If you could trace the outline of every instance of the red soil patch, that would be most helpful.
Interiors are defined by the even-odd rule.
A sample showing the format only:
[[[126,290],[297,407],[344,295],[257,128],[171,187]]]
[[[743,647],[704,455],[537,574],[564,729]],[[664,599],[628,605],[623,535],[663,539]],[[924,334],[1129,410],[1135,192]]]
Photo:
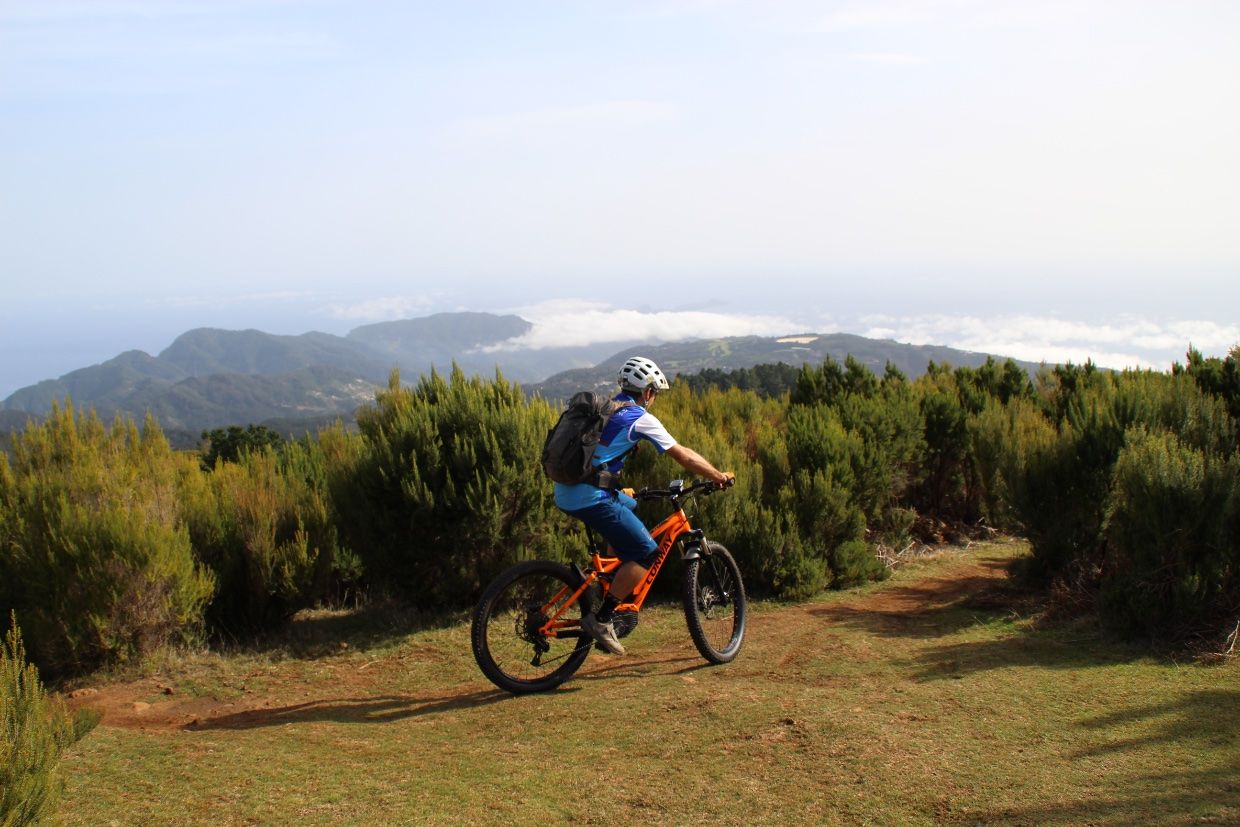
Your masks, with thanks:
[[[150,731],[250,728],[285,721],[313,720],[329,711],[363,716],[410,715],[506,697],[479,676],[479,682],[459,687],[446,687],[437,695],[393,697],[375,684],[386,668],[408,655],[405,651],[362,665],[346,659],[324,662],[313,685],[295,685],[274,694],[244,693],[232,700],[181,695],[164,680],[152,678],[74,691],[64,699],[71,707],[86,706],[102,711],[101,725]],[[1009,560],[999,558],[975,558],[951,567],[950,571],[837,602],[795,605],[752,616],[746,645],[767,649],[749,663],[776,680],[796,679],[801,660],[835,646],[829,627],[863,620],[881,630],[901,631],[929,614],[972,599],[1004,584]],[[696,680],[691,674],[701,663],[686,636],[685,642],[642,652],[640,647],[621,660],[593,655],[577,679],[601,678],[626,674],[683,674],[686,681]]]

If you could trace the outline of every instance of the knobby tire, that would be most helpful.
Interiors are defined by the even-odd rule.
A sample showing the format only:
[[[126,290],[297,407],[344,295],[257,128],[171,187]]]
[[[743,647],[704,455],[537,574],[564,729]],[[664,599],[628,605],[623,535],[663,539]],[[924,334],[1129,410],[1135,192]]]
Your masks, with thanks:
[[[747,616],[747,603],[740,571],[730,552],[721,544],[708,541],[698,558],[686,561],[683,583],[683,606],[689,631],[697,649],[706,660],[715,664],[725,664],[735,659],[742,646]]]
[[[474,657],[482,672],[499,688],[515,694],[522,694],[547,691],[560,685],[578,670],[590,652],[592,641],[588,636],[579,636],[570,631],[560,638],[539,636],[535,631],[546,619],[545,615],[539,616],[538,607],[549,600],[564,586],[574,586],[575,580],[569,567],[549,561],[528,561],[516,565],[502,573],[487,587],[474,610],[471,626],[471,640]],[[564,613],[562,619],[579,619],[588,599],[584,599]],[[539,664],[531,663],[537,657]]]

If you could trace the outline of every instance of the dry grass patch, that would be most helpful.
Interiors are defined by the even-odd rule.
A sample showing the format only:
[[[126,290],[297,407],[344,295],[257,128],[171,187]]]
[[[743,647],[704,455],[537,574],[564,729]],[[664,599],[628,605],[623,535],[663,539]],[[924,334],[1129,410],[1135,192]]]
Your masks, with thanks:
[[[362,636],[304,658],[287,649],[221,658],[198,654],[143,680],[105,684],[87,702],[104,703],[104,723],[65,760],[69,786],[64,812],[72,823],[346,823],[660,822],[883,824],[1033,824],[1232,823],[1240,819],[1240,674],[1235,663],[1212,667],[1175,664],[1101,637],[1085,622],[1037,624],[1034,608],[1005,587],[1006,566],[1027,549],[1011,543],[986,545],[902,566],[891,580],[803,605],[757,605],[740,659],[725,667],[708,667],[696,653],[675,606],[652,607],[629,640],[630,658],[592,656],[577,677],[552,694],[513,698],[494,690],[473,665],[465,624],[365,640]]]

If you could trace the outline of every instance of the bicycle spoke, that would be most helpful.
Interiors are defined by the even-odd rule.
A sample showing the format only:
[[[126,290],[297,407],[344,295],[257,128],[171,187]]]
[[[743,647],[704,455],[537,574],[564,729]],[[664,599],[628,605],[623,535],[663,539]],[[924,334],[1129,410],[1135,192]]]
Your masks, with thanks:
[[[745,626],[745,595],[735,563],[724,547],[712,542],[710,552],[691,562],[687,570],[685,601],[686,619],[695,643],[704,657],[715,663],[724,663],[734,658],[740,648]]]
[[[486,674],[500,686],[514,692],[537,691],[551,688],[572,674],[588,653],[589,643],[570,631],[548,634],[544,630],[555,617],[558,623],[565,623],[580,617],[580,605],[569,603],[575,590],[567,587],[569,577],[567,567],[539,563],[516,568],[484,598],[475,617],[474,641],[475,655]]]

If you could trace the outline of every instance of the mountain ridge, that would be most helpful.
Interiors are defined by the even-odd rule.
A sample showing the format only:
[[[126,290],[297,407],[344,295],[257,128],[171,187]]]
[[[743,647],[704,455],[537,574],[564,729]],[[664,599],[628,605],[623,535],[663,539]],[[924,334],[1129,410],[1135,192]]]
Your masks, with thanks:
[[[156,357],[139,350],[126,351],[107,361],[20,389],[0,403],[0,422],[13,422],[22,415],[43,416],[56,401],[71,399],[77,409],[94,408],[102,417],[155,415],[165,429],[193,432],[238,423],[317,421],[335,417],[351,420],[358,406],[371,401],[395,368],[409,381],[434,369],[444,373],[455,364],[469,374],[494,375],[497,370],[533,394],[560,400],[583,388],[611,386],[622,362],[636,350],[657,361],[669,376],[712,368],[730,370],[763,363],[818,364],[828,357],[843,361],[849,354],[880,374],[888,361],[913,378],[922,374],[931,360],[969,367],[982,364],[989,355],[938,346],[905,344],[847,334],[796,333],[778,337],[747,336],[691,339],[664,343],[610,342],[578,347],[523,348],[519,339],[533,328],[531,323],[517,316],[482,313],[451,313],[361,326],[342,336],[312,331],[297,335],[276,335],[253,329],[236,331],[199,327],[181,334]],[[1029,372],[1037,365],[1017,362]]]

